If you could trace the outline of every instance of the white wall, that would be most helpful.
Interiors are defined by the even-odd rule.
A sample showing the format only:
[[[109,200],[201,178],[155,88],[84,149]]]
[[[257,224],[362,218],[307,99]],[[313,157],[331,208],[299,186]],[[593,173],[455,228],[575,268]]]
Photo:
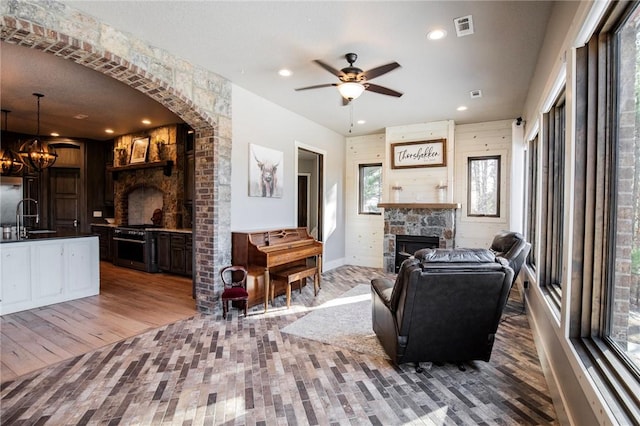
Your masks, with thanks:
[[[232,102],[233,119],[232,124],[233,143],[232,148],[231,199],[231,231],[240,231],[292,227],[297,226],[296,205],[297,166],[296,149],[296,142],[327,152],[324,161],[325,168],[324,185],[324,251],[323,264],[326,271],[342,264],[344,260],[345,237],[344,218],[344,147],[345,141],[344,137],[292,112],[251,93],[237,85],[233,85]],[[283,169],[284,185],[282,198],[248,197],[249,144],[255,144],[283,152],[284,156]]]
[[[434,122],[392,127],[386,128],[385,154],[385,164],[383,178],[384,183],[383,190],[383,201],[392,202],[390,194],[392,185],[402,187],[399,202],[404,203],[435,203],[439,202],[436,186],[444,184],[449,186],[445,202],[460,202],[453,199],[453,193],[451,189],[454,185],[454,154],[455,150],[454,127],[454,121],[440,121]],[[446,167],[435,167],[400,169],[391,169],[391,144],[402,142],[442,139],[446,139],[446,151],[447,163]]]
[[[461,209],[457,212],[456,234],[455,243],[456,247],[489,248],[493,238],[499,231],[509,229],[511,186],[511,169],[512,119],[492,122],[460,125],[455,126],[455,178],[454,199],[461,204]],[[467,217],[468,157],[501,155],[500,204],[500,217],[495,218],[487,217]]]
[[[384,215],[358,214],[359,164],[382,163],[384,171],[385,159],[385,135],[381,134],[371,135],[347,138],[346,147],[346,184],[345,189],[346,227],[349,231],[346,236],[346,253],[345,260],[347,264],[380,268],[383,268]],[[383,188],[385,183],[383,179]]]

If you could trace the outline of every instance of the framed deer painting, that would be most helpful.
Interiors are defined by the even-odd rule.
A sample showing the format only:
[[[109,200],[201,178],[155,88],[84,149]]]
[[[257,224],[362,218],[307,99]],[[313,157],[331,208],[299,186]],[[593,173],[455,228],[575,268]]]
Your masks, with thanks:
[[[249,196],[272,198],[281,198],[283,193],[283,161],[284,157],[283,152],[253,144],[249,144]]]

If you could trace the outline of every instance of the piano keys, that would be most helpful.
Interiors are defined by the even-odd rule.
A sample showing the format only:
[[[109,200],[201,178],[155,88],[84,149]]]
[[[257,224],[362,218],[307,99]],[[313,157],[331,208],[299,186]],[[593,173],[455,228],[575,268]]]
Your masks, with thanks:
[[[247,285],[247,290],[249,294],[249,307],[264,302],[265,313],[268,309],[268,303],[271,290],[271,282],[270,275],[272,271],[280,271],[314,261],[320,273],[322,269],[322,243],[314,239],[304,227],[258,231],[238,232],[232,232],[232,264],[237,265],[242,265],[248,270]]]

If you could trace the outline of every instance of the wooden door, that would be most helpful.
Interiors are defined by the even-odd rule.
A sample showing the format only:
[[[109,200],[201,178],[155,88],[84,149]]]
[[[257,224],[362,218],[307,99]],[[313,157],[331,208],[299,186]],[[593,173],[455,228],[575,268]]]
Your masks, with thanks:
[[[308,223],[308,176],[304,175],[298,175],[298,212],[297,227],[307,227]]]
[[[79,226],[80,200],[80,170],[76,168],[50,168],[50,185],[51,189],[50,208],[50,217],[52,229],[59,231],[73,231],[77,230]]]

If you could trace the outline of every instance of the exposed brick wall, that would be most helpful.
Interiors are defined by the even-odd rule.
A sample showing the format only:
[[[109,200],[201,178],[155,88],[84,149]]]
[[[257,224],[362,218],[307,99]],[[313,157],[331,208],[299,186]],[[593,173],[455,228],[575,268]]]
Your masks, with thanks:
[[[114,78],[147,95],[178,115],[196,131],[195,147],[196,169],[195,174],[194,215],[195,257],[194,272],[197,310],[210,314],[219,308],[218,297],[221,287],[218,275],[221,268],[230,262],[230,178],[231,156],[231,83],[214,73],[194,66],[185,61],[105,24],[66,5],[54,1],[12,0],[1,2],[0,40],[40,50],[70,60]]]

